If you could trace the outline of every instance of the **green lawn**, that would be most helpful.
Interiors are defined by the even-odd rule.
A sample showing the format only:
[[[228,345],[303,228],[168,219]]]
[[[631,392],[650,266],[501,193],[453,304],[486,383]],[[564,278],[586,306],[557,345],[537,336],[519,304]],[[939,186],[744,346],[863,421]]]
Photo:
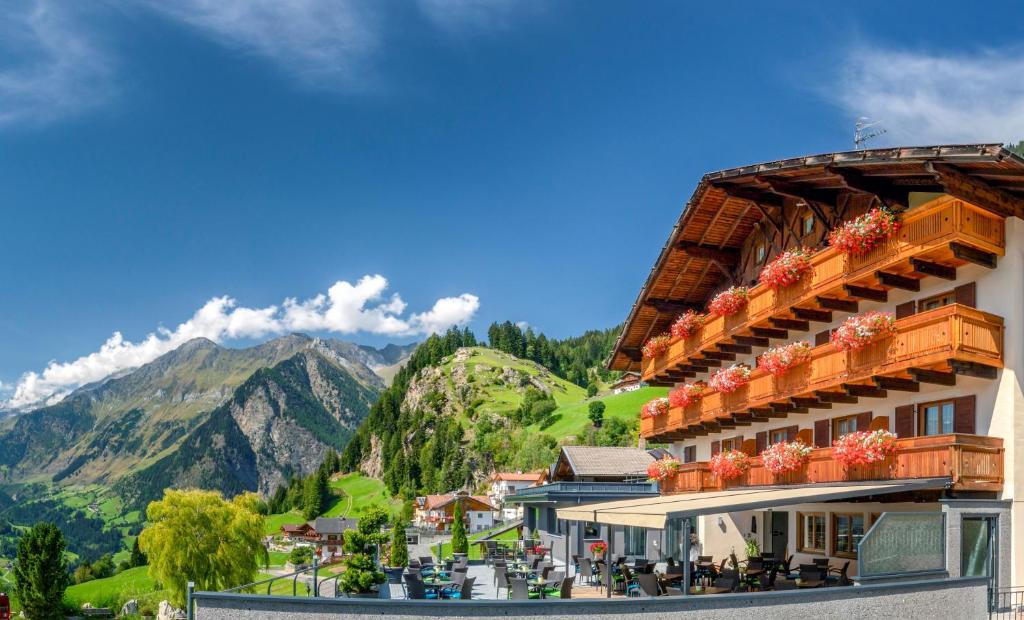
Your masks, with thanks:
[[[393,515],[398,513],[401,507],[401,501],[390,497],[383,482],[357,473],[349,473],[329,482],[332,489],[342,492],[343,496],[331,506],[324,515],[330,517],[357,517],[369,507],[376,505],[385,508]]]
[[[543,432],[555,438],[561,444],[568,438],[581,436],[591,424],[588,416],[589,403],[593,400],[599,400],[605,403],[604,419],[618,418],[629,421],[637,419],[642,405],[654,398],[667,395],[668,389],[660,387],[646,387],[635,391],[580,401],[559,407],[553,414],[561,416],[559,420],[542,431],[535,424],[528,429]]]
[[[294,525],[304,523],[305,520],[299,511],[294,510],[284,513],[272,514],[265,517],[265,521],[264,534],[270,535],[275,534],[280,534],[280,528],[284,525]]]
[[[118,611],[125,601],[135,598],[141,605],[155,610],[158,603],[169,596],[165,590],[158,590],[155,581],[148,575],[148,567],[142,566],[124,571],[109,578],[90,581],[68,587],[64,599],[77,609],[87,602],[96,607],[108,607]]]
[[[278,567],[284,566],[288,561],[290,554],[286,552],[270,551],[268,552],[269,558],[269,566]]]

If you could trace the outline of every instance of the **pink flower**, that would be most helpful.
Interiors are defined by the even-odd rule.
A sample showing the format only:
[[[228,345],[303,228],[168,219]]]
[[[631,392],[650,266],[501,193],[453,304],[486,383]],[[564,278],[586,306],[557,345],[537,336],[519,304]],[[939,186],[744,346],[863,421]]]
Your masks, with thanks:
[[[851,221],[846,222],[829,233],[829,245],[855,256],[862,256],[874,248],[880,241],[889,237],[899,230],[900,224],[895,215],[881,208],[875,208]]]
[[[644,358],[654,358],[668,350],[672,340],[668,334],[662,334],[651,338],[644,344],[642,351]]]
[[[706,384],[698,382],[699,383],[685,384],[670,392],[668,397],[671,407],[686,407],[700,400],[706,388]]]
[[[685,314],[680,315],[670,328],[671,335],[676,338],[688,338],[697,332],[704,325],[704,316],[696,313],[692,310],[688,310]]]
[[[832,332],[831,341],[834,347],[840,351],[856,351],[862,349],[879,336],[895,334],[896,321],[894,313],[870,311],[860,315],[849,317],[843,324]]]
[[[751,371],[749,367],[740,364],[736,364],[727,368],[722,369],[714,373],[711,377],[708,383],[709,387],[721,393],[731,393],[744,386],[749,383]]]
[[[641,412],[641,418],[653,418],[667,414],[670,408],[669,398],[662,397],[651,400],[642,407]]]
[[[678,473],[681,465],[679,460],[667,456],[666,458],[652,462],[647,469],[648,479],[660,482]]]
[[[793,442],[780,442],[771,445],[761,453],[763,466],[771,473],[776,475],[799,470],[809,459],[812,449],[798,440]]]
[[[865,465],[880,462],[896,451],[896,435],[886,430],[876,430],[874,431],[861,431],[849,433],[834,441],[832,454],[834,459],[847,467],[854,465]]]
[[[721,452],[713,456],[710,462],[710,470],[719,478],[723,480],[730,480],[738,478],[745,474],[750,469],[750,463],[748,455],[738,450],[728,450],[730,451]]]
[[[710,313],[719,316],[729,316],[736,313],[745,308],[748,302],[748,289],[745,287],[732,287],[715,296],[709,304],[708,309]]]
[[[775,289],[785,287],[795,283],[812,270],[810,259],[813,252],[810,248],[796,248],[782,253],[764,267],[759,276],[759,282]]]
[[[791,369],[810,360],[812,348],[808,341],[799,341],[793,343],[782,345],[769,349],[758,358],[758,367],[775,376],[779,376]]]

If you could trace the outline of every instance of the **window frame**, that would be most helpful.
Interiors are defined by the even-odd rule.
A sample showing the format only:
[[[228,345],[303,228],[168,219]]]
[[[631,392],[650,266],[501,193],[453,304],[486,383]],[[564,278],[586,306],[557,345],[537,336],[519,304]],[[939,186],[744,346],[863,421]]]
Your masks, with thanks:
[[[859,541],[855,541],[853,530],[854,519],[858,517],[861,521],[861,530],[860,539],[862,539],[868,528],[864,513],[850,512],[832,512],[830,516],[831,534],[830,539],[832,556],[850,559],[857,559],[857,545]],[[849,518],[848,532],[846,536],[849,547],[852,551],[838,551],[839,533],[838,520],[842,518]]]
[[[742,443],[742,437],[732,437],[727,439],[722,439],[720,443],[720,452],[726,452],[730,450],[740,450]]]
[[[767,244],[763,242],[760,242],[755,245],[754,252],[755,264],[762,264],[767,261],[768,251]]]
[[[949,398],[917,404],[915,414],[915,422],[917,426],[917,436],[938,436],[955,433],[956,404],[956,398]],[[935,434],[926,434],[926,409],[929,407],[938,407],[939,420],[938,418],[939,432]],[[950,429],[948,433],[942,431],[942,408],[945,404],[950,406]]]
[[[831,419],[831,439],[834,441],[840,439],[843,435],[854,432],[868,429],[860,429],[855,427],[860,414],[852,414],[837,417]],[[842,422],[852,421],[854,422],[854,430],[839,434],[839,427]]]
[[[928,296],[917,301],[916,304],[916,311],[921,312],[934,309],[948,305],[956,304],[956,290],[950,290],[944,292]],[[925,305],[935,301],[945,301],[945,303],[940,303],[932,308],[926,308]]]
[[[623,555],[639,557],[643,557],[646,555],[647,537],[647,528],[636,526],[624,526],[623,531]],[[633,551],[638,545],[642,549],[638,552]]]
[[[798,512],[797,530],[797,549],[802,553],[826,555],[826,546],[828,542],[827,527],[828,524],[827,513],[823,512]],[[821,548],[809,547],[805,545],[807,540],[806,535],[806,524],[808,518],[820,518],[821,522]]]
[[[769,446],[788,441],[788,427],[784,427],[782,428],[769,430],[767,438],[767,445]],[[782,439],[778,441],[773,441],[773,437],[778,433],[782,433]]]
[[[800,226],[801,236],[805,237],[810,235],[815,231],[816,219],[814,213],[806,213],[800,217]]]

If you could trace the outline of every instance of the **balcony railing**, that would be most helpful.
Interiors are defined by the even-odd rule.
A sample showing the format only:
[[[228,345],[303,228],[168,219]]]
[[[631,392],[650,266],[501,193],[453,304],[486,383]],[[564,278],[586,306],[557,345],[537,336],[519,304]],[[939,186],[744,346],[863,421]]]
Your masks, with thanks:
[[[560,481],[547,484],[520,489],[515,495],[508,497],[506,501],[512,500],[516,498],[555,494],[570,495],[641,495],[658,493],[658,487],[657,483],[645,481],[629,482],[589,482]]]
[[[675,340],[664,354],[644,362],[643,375],[644,380],[671,381],[671,372],[688,374],[707,366],[716,366],[730,357],[729,352],[720,350],[717,345],[749,346],[751,340],[767,340],[766,334],[785,332],[786,328],[816,320],[830,320],[833,309],[851,310],[859,299],[882,299],[894,281],[905,286],[924,276],[940,273],[947,277],[968,260],[994,266],[995,257],[1005,254],[1004,218],[947,195],[905,213],[899,233],[864,256],[853,257],[828,246],[812,255],[813,270],[796,284],[777,290],[761,285],[750,288],[748,306],[739,313],[726,317],[707,316],[704,327],[689,338]]]
[[[973,435],[952,434],[945,435],[897,439],[897,451],[880,463],[845,468],[832,457],[832,448],[821,448],[813,450],[808,463],[799,471],[776,476],[765,470],[759,456],[751,458],[751,468],[743,477],[723,482],[715,476],[706,462],[684,464],[677,475],[662,483],[663,493],[697,492],[751,486],[764,486],[861,481],[901,480],[951,477],[954,489],[966,491],[1001,491],[1003,484],[1003,443],[1001,438]]]
[[[910,316],[896,322],[896,334],[875,341],[859,351],[839,351],[830,343],[817,346],[812,351],[810,360],[779,377],[774,377],[761,369],[753,369],[749,384],[730,394],[708,391],[701,400],[685,408],[672,408],[667,415],[641,420],[640,435],[654,441],[673,441],[720,430],[716,425],[727,427],[740,415],[747,421],[783,415],[789,412],[806,412],[804,399],[829,402],[830,394],[845,398],[859,395],[880,395],[887,384],[894,389],[917,389],[912,376],[921,376],[922,371],[957,372],[986,376],[1002,366],[1003,344],[1003,319],[957,303]]]

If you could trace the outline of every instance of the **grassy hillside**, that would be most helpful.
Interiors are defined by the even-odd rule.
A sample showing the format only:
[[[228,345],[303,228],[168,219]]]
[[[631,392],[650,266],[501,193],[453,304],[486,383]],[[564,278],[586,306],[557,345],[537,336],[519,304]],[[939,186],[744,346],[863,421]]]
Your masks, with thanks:
[[[581,436],[591,425],[588,415],[589,403],[598,399],[606,404],[604,415],[606,421],[615,418],[630,422],[637,420],[641,406],[653,398],[665,396],[669,388],[657,387],[646,387],[635,391],[616,395],[598,396],[592,399],[585,399],[562,405],[553,414],[559,416],[558,421],[544,429],[543,432],[555,438],[560,443],[570,442]],[[539,425],[532,425],[529,430],[540,431]]]
[[[330,517],[344,517],[357,518],[369,507],[374,505],[384,507],[393,515],[398,513],[401,507],[401,501],[390,497],[382,481],[354,473],[342,475],[330,481],[330,489],[343,494],[324,515]]]
[[[96,607],[109,607],[118,612],[123,603],[131,599],[139,600],[140,611],[144,613],[155,614],[159,602],[168,598],[168,592],[158,588],[156,582],[148,575],[148,567],[143,566],[126,570],[109,578],[95,580],[71,586],[65,592],[65,602],[77,609],[87,602]]]

